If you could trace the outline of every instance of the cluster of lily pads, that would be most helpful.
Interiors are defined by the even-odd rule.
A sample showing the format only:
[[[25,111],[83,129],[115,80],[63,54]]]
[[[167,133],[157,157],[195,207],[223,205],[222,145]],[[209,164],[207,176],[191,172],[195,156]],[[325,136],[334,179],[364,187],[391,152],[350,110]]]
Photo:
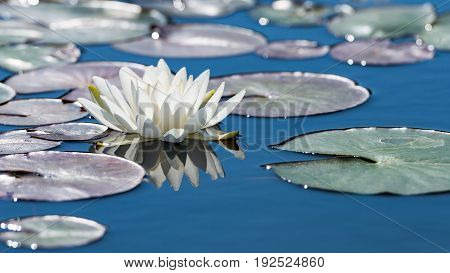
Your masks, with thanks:
[[[10,77],[0,84],[0,124],[25,127],[0,134],[0,182],[0,197],[16,200],[51,201],[67,201],[101,197],[128,191],[138,186],[147,177],[159,188],[166,180],[177,192],[185,175],[194,187],[199,186],[199,173],[202,169],[214,180],[225,175],[223,167],[211,145],[220,145],[238,159],[246,158],[234,137],[238,134],[222,132],[215,122],[209,123],[217,113],[222,118],[230,113],[248,117],[283,118],[331,113],[359,106],[370,98],[369,90],[342,76],[301,72],[277,72],[237,74],[210,79],[207,89],[212,90],[193,99],[200,114],[195,119],[201,126],[194,127],[205,134],[193,134],[179,143],[169,142],[177,137],[173,132],[165,142],[146,137],[159,130],[150,119],[135,123],[129,116],[154,116],[154,111],[139,108],[140,97],[122,93],[116,98],[113,92],[104,95],[100,92],[122,84],[122,89],[136,90],[147,84],[146,79],[155,79],[170,89],[169,81],[153,68],[148,70],[141,64],[118,62],[77,62],[81,46],[93,44],[112,44],[117,49],[136,54],[161,57],[221,57],[252,53],[268,58],[300,59],[325,56],[329,51],[333,58],[350,64],[371,65],[388,65],[410,63],[432,59],[435,49],[450,49],[449,22],[445,15],[437,16],[432,5],[388,6],[358,9],[346,5],[326,6],[291,0],[277,0],[268,5],[256,5],[254,0],[196,0],[146,1],[134,0],[135,4],[111,1],[89,0],[70,1],[58,0],[27,1],[11,0],[2,5],[0,25],[0,66],[8,70],[24,72]],[[353,128],[320,132],[298,136],[273,146],[277,149],[296,152],[326,154],[334,157],[322,160],[276,163],[265,166],[287,181],[307,187],[361,194],[392,193],[402,195],[420,194],[450,190],[449,176],[446,170],[450,162],[450,133],[428,130],[401,128]],[[49,248],[85,245],[105,235],[106,227],[91,220],[74,217],[48,215],[6,220],[0,223],[0,239],[10,247]],[[267,42],[264,36],[252,30],[228,25],[191,23],[170,24],[167,16],[201,17],[224,16],[241,9],[250,9],[249,13],[260,25],[277,24],[288,27],[327,25],[330,32],[347,40],[337,45],[320,45],[314,41],[295,40]],[[190,100],[184,93],[190,86],[201,85],[209,81],[194,81],[181,69],[171,81],[181,91],[180,98]],[[67,141],[90,142],[90,153],[47,151]],[[218,107],[222,95],[240,99],[240,104],[232,107]],[[120,67],[126,67],[133,79],[127,88],[124,84]],[[103,124],[76,122],[90,114]],[[15,99],[16,95],[31,95],[40,93],[49,98]],[[392,40],[406,35],[415,39],[407,42]],[[68,91],[58,98],[50,98],[56,91]],[[391,181],[380,181],[379,177],[396,177]],[[180,107],[175,101],[166,108]]]

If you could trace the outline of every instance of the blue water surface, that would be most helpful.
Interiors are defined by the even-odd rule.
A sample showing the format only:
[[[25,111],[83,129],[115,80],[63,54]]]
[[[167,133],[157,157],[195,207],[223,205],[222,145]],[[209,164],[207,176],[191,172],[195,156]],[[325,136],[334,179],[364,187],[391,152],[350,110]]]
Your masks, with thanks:
[[[450,131],[450,76],[449,72],[450,52],[438,52],[433,60],[407,66],[375,67],[351,66],[337,62],[328,56],[310,60],[292,61],[264,59],[252,54],[234,57],[205,59],[165,59],[174,71],[186,66],[191,74],[197,75],[204,70],[210,68],[213,76],[244,72],[269,71],[303,71],[336,74],[350,78],[372,91],[372,96],[366,104],[349,110],[306,118],[268,119],[230,116],[222,123],[226,130],[240,130],[242,136],[239,142],[248,150],[245,161],[236,160],[225,151],[217,149],[227,176],[212,183],[208,175],[202,173],[200,188],[193,188],[186,179],[177,193],[166,183],[160,190],[147,182],[127,193],[98,199],[59,203],[0,200],[0,219],[22,216],[50,214],[73,215],[98,221],[108,226],[108,232],[102,240],[87,246],[55,251],[60,252],[443,252],[450,248],[450,193],[406,197],[389,195],[362,196],[308,189],[285,182],[259,165],[274,162],[312,159],[316,157],[294,153],[271,150],[266,146],[297,134],[319,130],[367,126],[402,126]],[[286,28],[274,26],[260,26],[244,11],[228,17],[209,20],[175,20],[180,22],[193,21],[220,23],[246,27],[263,33],[269,40],[290,39],[311,39],[330,45],[340,41],[327,32],[325,27],[297,28]],[[90,46],[83,49],[80,62],[99,60],[139,62],[148,65],[157,63],[157,59],[124,53],[107,46]],[[67,143],[57,149],[68,151],[87,151],[88,144]],[[9,76],[9,72],[0,70],[0,79]],[[0,250],[12,252],[29,251],[8,249],[1,246]],[[423,1],[396,1],[393,3],[420,3]],[[450,4],[445,4],[439,11],[450,10]],[[12,127],[0,126],[2,132]],[[434,0],[436,6],[446,2]]]

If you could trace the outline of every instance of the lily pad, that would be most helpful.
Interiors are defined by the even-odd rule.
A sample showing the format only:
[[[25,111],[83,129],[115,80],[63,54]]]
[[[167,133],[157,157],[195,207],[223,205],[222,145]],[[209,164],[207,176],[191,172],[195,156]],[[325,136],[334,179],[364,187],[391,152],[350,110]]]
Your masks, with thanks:
[[[282,41],[276,41],[272,42],[267,45],[262,47],[257,50],[257,54],[258,54],[266,58],[291,59],[303,59],[321,57],[327,54],[329,50],[329,46],[320,46],[317,42],[313,41],[303,40],[284,40]]]
[[[80,50],[73,44],[68,44],[63,46],[45,45],[36,45],[20,44],[20,45],[0,47],[0,66],[11,71],[17,72],[35,69],[48,66],[52,66],[65,63],[73,63],[77,61],[80,55]]]
[[[92,76],[98,76],[107,79],[113,78],[118,76],[120,68],[126,66],[134,70],[143,70],[144,66],[139,64],[122,62],[87,62],[83,63],[80,63],[64,65],[55,67],[51,67],[35,70],[16,75],[8,79],[5,83],[11,86],[19,93],[24,94],[28,94],[61,90],[67,90],[77,88],[86,87],[92,83]]]
[[[286,26],[311,26],[323,24],[325,18],[333,14],[334,10],[332,7],[320,5],[312,4],[310,2],[304,3],[299,3],[295,1],[287,0],[278,0],[273,2],[269,5],[259,5],[250,12],[251,16],[262,25],[266,25],[270,23]]]
[[[83,141],[101,138],[107,134],[108,128],[102,125],[91,123],[64,123],[62,124],[57,124],[46,126],[39,127],[27,130],[28,134],[36,138],[48,140],[65,141]]]
[[[309,187],[335,191],[362,194],[370,194],[389,193],[401,195],[410,195],[450,191],[450,133],[437,131],[405,128],[355,128],[351,129],[326,131],[302,135],[292,138],[273,147],[277,149],[306,153],[313,153],[339,156],[330,159],[272,164],[267,165],[281,177],[293,183],[305,185]]]
[[[408,5],[372,7],[358,10],[353,14],[348,15],[335,18],[329,22],[328,29],[337,36],[345,36],[355,38],[378,38],[397,37],[416,34],[422,32],[426,24],[431,24],[436,18],[434,8],[430,3],[419,5]]]
[[[266,44],[266,39],[260,34],[251,30],[234,26],[215,24],[184,24],[168,25],[160,28],[156,35],[151,37],[124,43],[115,44],[114,47],[123,51],[137,54],[155,57],[194,58],[220,57],[244,54],[253,52],[258,48]]]
[[[434,50],[430,49],[426,46],[420,46],[415,43],[410,42],[394,43],[388,40],[377,41],[377,40],[370,41],[365,40],[363,41],[345,42],[337,45],[332,48],[330,53],[332,57],[338,60],[346,62],[350,64],[369,65],[389,65],[408,64],[433,59],[434,55]]]
[[[433,25],[429,25],[425,28],[419,33],[419,39],[429,45],[433,45],[436,49],[443,50],[450,50],[450,13],[448,13],[439,16],[437,20]]]
[[[39,27],[17,20],[0,20],[0,46],[19,43],[24,43],[30,41],[36,40],[43,37],[43,32],[39,30]]]
[[[238,10],[248,8],[254,5],[255,0],[229,0],[225,1],[221,0],[185,0],[163,1],[133,0],[133,3],[149,8],[154,8],[163,12],[171,16],[182,17],[216,17],[228,15]]]
[[[16,93],[14,89],[7,85],[0,83],[0,104],[2,104],[9,101],[15,97]]]
[[[67,201],[107,196],[128,191],[139,185],[146,172],[138,165],[130,161],[121,158],[105,155],[68,152],[35,152],[24,155],[10,155],[0,158],[0,196],[23,200],[50,201]]]
[[[10,5],[15,7],[1,12],[0,15],[6,15],[29,21],[33,23],[38,22],[50,29],[42,38],[39,42],[50,43],[64,43],[71,42],[83,44],[100,44],[126,40],[147,35],[151,32],[151,26],[158,26],[167,24],[167,18],[161,13],[155,10],[144,10],[140,7],[132,4],[114,1],[94,1],[80,1],[75,4],[65,3],[46,2],[41,1],[38,5],[29,5],[20,1],[9,1]]]
[[[80,119],[86,116],[88,113],[76,103],[65,103],[64,101],[57,99],[28,99],[26,100],[19,100],[11,101],[4,105],[0,106],[0,124],[22,126],[33,126],[44,125],[67,122]]]
[[[21,247],[31,248],[32,250],[41,249],[48,249],[74,247],[86,245],[98,240],[103,237],[106,231],[106,227],[92,220],[70,216],[48,215],[43,216],[37,216],[17,218],[1,221],[1,226],[3,230],[0,229],[0,240],[6,243],[10,247],[16,248]]]
[[[11,154],[26,153],[38,151],[47,150],[59,146],[62,142],[51,141],[40,139],[34,138],[25,130],[18,130],[14,131],[11,131],[0,134],[0,155]]]
[[[259,117],[281,117],[304,116],[327,113],[343,110],[357,106],[365,102],[370,96],[370,92],[363,87],[357,85],[351,80],[337,75],[294,72],[268,72],[266,73],[238,74],[230,76],[215,78],[210,81],[210,88],[219,84],[224,81],[226,83],[224,96],[231,96],[243,89],[247,90],[246,96],[236,108],[233,112],[235,114]]]

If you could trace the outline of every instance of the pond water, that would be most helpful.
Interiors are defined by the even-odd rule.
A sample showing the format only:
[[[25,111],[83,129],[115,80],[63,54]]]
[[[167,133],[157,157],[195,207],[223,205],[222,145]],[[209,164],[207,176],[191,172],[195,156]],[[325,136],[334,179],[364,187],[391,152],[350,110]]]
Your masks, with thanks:
[[[224,120],[222,128],[228,131],[240,130],[239,144],[247,151],[245,161],[239,160],[216,144],[212,144],[225,170],[226,177],[212,182],[209,174],[201,173],[199,188],[193,188],[186,176],[179,191],[175,191],[166,183],[160,188],[145,182],[130,192],[98,199],[59,203],[0,200],[0,219],[22,216],[53,214],[70,215],[95,220],[107,226],[108,230],[105,238],[93,244],[77,248],[56,250],[60,252],[443,252],[450,248],[450,193],[406,197],[390,195],[364,196],[308,189],[287,183],[259,165],[276,162],[313,159],[319,157],[274,150],[267,147],[297,134],[329,129],[370,126],[387,126],[423,128],[450,131],[450,78],[448,68],[450,53],[439,51],[433,60],[410,65],[385,67],[362,67],[339,63],[328,55],[320,58],[294,61],[265,59],[253,54],[230,57],[206,59],[165,59],[173,71],[185,66],[191,74],[197,75],[209,67],[214,77],[236,73],[270,71],[299,71],[335,74],[346,77],[371,90],[372,96],[365,104],[349,110],[304,118],[249,118],[233,115]],[[195,21],[227,24],[251,28],[264,34],[269,40],[290,39],[315,40],[324,45],[331,45],[343,40],[333,37],[324,27],[302,28],[286,28],[274,26],[261,26],[244,11],[224,18]],[[105,60],[135,62],[149,65],[156,63],[158,59],[124,53],[109,46],[90,46],[82,49],[81,61],[100,61]],[[65,143],[56,150],[88,152],[89,144]],[[7,78],[11,73],[0,70],[0,78]],[[420,3],[423,1],[396,1],[393,3]],[[449,3],[438,11],[450,10]],[[2,132],[12,127],[0,126]],[[442,1],[432,1],[437,7]],[[194,21],[188,18],[176,22]],[[21,249],[8,252],[31,251]],[[0,250],[7,250],[6,246],[0,246]]]

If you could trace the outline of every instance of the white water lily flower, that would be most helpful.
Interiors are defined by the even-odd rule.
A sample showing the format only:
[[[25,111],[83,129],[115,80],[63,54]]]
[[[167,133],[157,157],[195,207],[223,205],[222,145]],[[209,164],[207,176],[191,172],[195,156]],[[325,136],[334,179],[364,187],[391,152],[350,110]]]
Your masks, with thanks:
[[[90,87],[93,101],[80,98],[79,102],[101,123],[114,130],[129,133],[136,133],[145,138],[153,138],[171,142],[182,142],[186,137],[206,135],[212,138],[221,139],[235,136],[238,132],[233,132],[216,136],[209,135],[215,130],[204,130],[217,124],[227,117],[241,101],[246,93],[244,89],[224,103],[219,104],[224,90],[224,82],[215,90],[207,91],[210,73],[208,69],[194,80],[192,75],[188,77],[185,68],[180,69],[174,76],[162,58],[156,67],[150,66],[146,68],[142,79],[127,67],[122,68],[119,73],[122,91],[104,79],[99,77],[92,78],[96,88]]]

